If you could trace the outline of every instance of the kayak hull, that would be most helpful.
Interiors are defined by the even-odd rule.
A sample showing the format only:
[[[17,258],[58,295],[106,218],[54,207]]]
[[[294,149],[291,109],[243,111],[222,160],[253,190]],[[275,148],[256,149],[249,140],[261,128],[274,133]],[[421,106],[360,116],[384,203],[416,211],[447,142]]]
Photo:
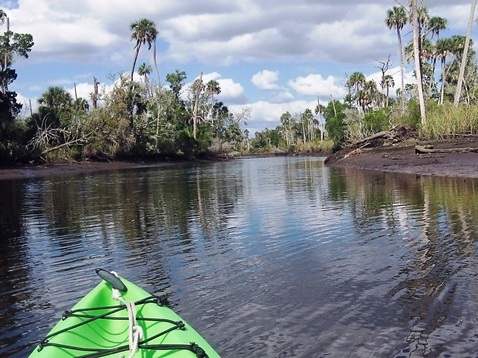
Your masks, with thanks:
[[[130,346],[131,318],[125,305],[114,298],[111,284],[106,282],[102,281],[75,305],[71,310],[66,312],[63,319],[59,321],[46,337],[31,353],[30,358],[43,357],[118,357],[131,355]],[[159,297],[152,296],[147,292],[122,277],[121,282],[127,287],[126,292],[120,292],[125,302],[135,302],[134,308],[136,320],[135,324],[140,327],[142,334],[134,357],[189,357],[193,358],[203,356],[213,358],[220,357],[206,340],[176,313],[161,302]]]

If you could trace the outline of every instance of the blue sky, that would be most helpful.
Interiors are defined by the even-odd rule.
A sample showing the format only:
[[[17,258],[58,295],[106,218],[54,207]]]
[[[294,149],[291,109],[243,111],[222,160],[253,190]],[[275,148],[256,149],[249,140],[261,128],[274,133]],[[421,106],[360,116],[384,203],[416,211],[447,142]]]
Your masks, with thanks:
[[[396,84],[400,84],[398,67],[399,63],[396,33],[385,26],[386,10],[399,3],[392,0],[213,0],[195,1],[165,0],[160,1],[140,0],[86,0],[78,1],[56,0],[0,0],[0,8],[9,15],[11,31],[32,34],[35,43],[28,59],[16,59],[13,67],[17,70],[18,78],[10,88],[19,94],[19,100],[27,104],[31,100],[35,109],[37,100],[51,85],[60,86],[72,92],[76,83],[78,96],[89,98],[95,76],[107,91],[113,84],[112,75],[130,71],[134,55],[133,44],[130,40],[129,24],[144,17],[154,21],[159,32],[157,55],[162,84],[166,86],[165,75],[178,69],[187,73],[187,82],[192,82],[203,71],[205,79],[217,79],[223,91],[218,98],[234,112],[240,113],[243,108],[251,108],[252,118],[247,122],[250,132],[278,126],[281,113],[288,111],[294,114],[315,106],[318,97],[324,105],[332,98],[342,99],[345,94],[345,77],[358,70],[371,78],[379,78],[378,60],[392,56],[390,74],[396,76]],[[446,17],[449,29],[440,36],[465,35],[471,0],[429,0],[425,2],[431,16]],[[152,64],[152,52],[144,49],[138,62]],[[404,44],[411,40],[411,28],[405,27],[404,32]],[[407,81],[413,81],[410,64],[407,73]],[[3,24],[0,32],[7,30]]]

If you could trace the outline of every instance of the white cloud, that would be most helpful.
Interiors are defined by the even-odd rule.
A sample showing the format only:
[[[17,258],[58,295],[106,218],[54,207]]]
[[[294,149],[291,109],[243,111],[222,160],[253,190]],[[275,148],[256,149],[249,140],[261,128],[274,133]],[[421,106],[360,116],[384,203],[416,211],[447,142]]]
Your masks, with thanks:
[[[251,81],[254,85],[260,89],[265,90],[276,90],[280,88],[278,84],[279,74],[277,71],[263,70],[253,75]]]
[[[275,103],[288,102],[289,102],[295,99],[295,97],[291,92],[287,91],[283,91],[278,94],[277,95],[270,98],[270,101]]]
[[[218,100],[219,99],[224,102],[243,103],[245,99],[245,94],[244,87],[240,84],[235,82],[231,79],[219,79],[218,82],[221,88],[221,92],[218,96]]]
[[[342,83],[337,83],[337,79],[333,76],[329,76],[325,79],[319,74],[310,74],[304,77],[298,77],[295,79],[289,81],[288,85],[296,91],[300,95],[312,96],[327,97],[342,98],[346,93],[345,89]]]

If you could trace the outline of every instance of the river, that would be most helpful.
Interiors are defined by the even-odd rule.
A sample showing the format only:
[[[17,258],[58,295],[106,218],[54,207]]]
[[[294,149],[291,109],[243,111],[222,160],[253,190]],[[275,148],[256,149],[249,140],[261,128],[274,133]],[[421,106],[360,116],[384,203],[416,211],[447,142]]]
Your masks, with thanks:
[[[271,157],[202,164],[186,164],[168,168],[155,168],[24,180],[2,181],[0,187],[0,357],[25,357],[67,309],[99,282],[93,270],[99,267],[114,270],[153,294],[168,294],[174,309],[209,341],[223,357],[476,357],[478,350],[478,190],[478,180],[390,174],[328,168],[319,157]]]

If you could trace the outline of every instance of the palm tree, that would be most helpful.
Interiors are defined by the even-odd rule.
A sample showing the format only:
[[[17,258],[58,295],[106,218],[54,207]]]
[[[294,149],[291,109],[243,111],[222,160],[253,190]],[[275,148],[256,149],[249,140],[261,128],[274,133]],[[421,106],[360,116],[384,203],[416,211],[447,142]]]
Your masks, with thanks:
[[[429,26],[430,19],[427,8],[423,6],[423,0],[422,1],[422,6],[418,7],[417,6],[418,22],[418,30],[420,42],[420,44],[423,43],[424,39],[425,39],[427,34],[426,30]]]
[[[379,93],[376,82],[374,80],[370,80],[365,82],[363,89],[365,96],[364,98],[366,102],[365,105],[367,107],[374,107],[379,100]]]
[[[350,100],[356,102],[357,107],[362,108],[363,108],[363,88],[366,82],[366,78],[364,74],[361,72],[353,72],[347,80],[347,87],[354,91],[353,92],[350,97]]]
[[[468,52],[470,44],[471,33],[473,24],[474,16],[477,0],[472,0],[467,32],[464,49],[462,57],[461,62],[458,80],[457,86],[454,99],[454,104],[456,107],[459,103],[461,95],[463,81],[464,79],[464,73],[468,58]]]
[[[280,120],[282,125],[287,147],[294,143],[294,138],[293,134],[292,129],[294,125],[294,120],[292,116],[289,112],[286,112],[281,115]]]
[[[42,96],[37,100],[40,106],[49,108],[54,109],[59,109],[67,107],[71,105],[73,100],[71,94],[64,89],[57,86],[53,86],[48,88],[46,92],[42,94]]]
[[[70,119],[72,106],[73,102],[73,98],[69,92],[62,88],[57,86],[51,86],[47,90],[38,100],[40,115],[42,119],[46,119],[47,121],[55,126],[64,125],[68,123]]]
[[[451,40],[447,38],[445,39],[440,39],[436,44],[436,50],[437,58],[439,58],[441,62],[441,79],[440,98],[439,103],[442,104],[444,103],[444,91],[445,87],[446,69],[446,60],[448,55],[452,54],[451,49]]]
[[[405,86],[404,83],[404,58],[402,40],[401,35],[401,31],[407,22],[407,14],[405,8],[402,6],[395,6],[387,11],[387,17],[385,21],[389,29],[396,29],[398,41],[399,51],[400,57],[401,79],[401,87],[402,89],[400,99],[401,97],[401,103],[402,113],[404,110],[404,103],[403,90]]]
[[[432,17],[429,22],[428,26],[427,33],[431,33],[431,38],[435,37],[434,49],[433,53],[432,62],[432,79],[436,78],[435,77],[436,62],[440,55],[437,51],[437,45],[440,39],[439,35],[441,31],[447,29],[447,19],[440,17]]]
[[[432,38],[436,37],[435,45],[438,40],[439,40],[439,36],[441,31],[446,29],[447,27],[447,21],[445,18],[439,17],[433,17],[429,20],[427,32],[432,34]]]
[[[347,82],[347,86],[351,87],[349,88],[354,88],[355,92],[356,92],[365,84],[366,80],[365,76],[363,73],[359,72],[355,72],[348,78]]]
[[[420,107],[421,119],[421,123],[423,126],[426,122],[426,116],[423,89],[422,76],[420,62],[420,46],[419,19],[419,15],[417,7],[417,0],[411,0],[412,28],[413,26],[413,43],[415,64],[415,68],[417,83],[419,101]]]
[[[154,43],[154,51],[155,49],[155,45],[158,32],[154,22],[145,18],[144,18],[134,22],[130,26],[131,32],[131,39],[136,41],[134,48],[136,50],[133,65],[131,72],[131,81],[133,81],[133,77],[136,64],[139,52],[142,45],[148,43],[148,51]],[[156,58],[154,53],[154,60],[156,63]]]
[[[151,66],[146,64],[147,63],[143,63],[139,66],[138,70],[138,74],[141,76],[144,76],[146,80],[149,74],[151,74],[152,70]]]
[[[146,64],[147,63],[143,63],[139,66],[138,70],[138,74],[141,76],[144,76],[144,79],[147,93],[149,94],[147,95],[152,95],[152,89],[150,94],[149,78],[148,75],[150,75],[152,71],[152,70],[151,66]]]
[[[381,82],[381,86],[386,92],[386,101],[385,106],[388,107],[389,101],[389,90],[395,86],[395,82],[393,77],[391,75],[387,74],[385,75],[384,75]]]

